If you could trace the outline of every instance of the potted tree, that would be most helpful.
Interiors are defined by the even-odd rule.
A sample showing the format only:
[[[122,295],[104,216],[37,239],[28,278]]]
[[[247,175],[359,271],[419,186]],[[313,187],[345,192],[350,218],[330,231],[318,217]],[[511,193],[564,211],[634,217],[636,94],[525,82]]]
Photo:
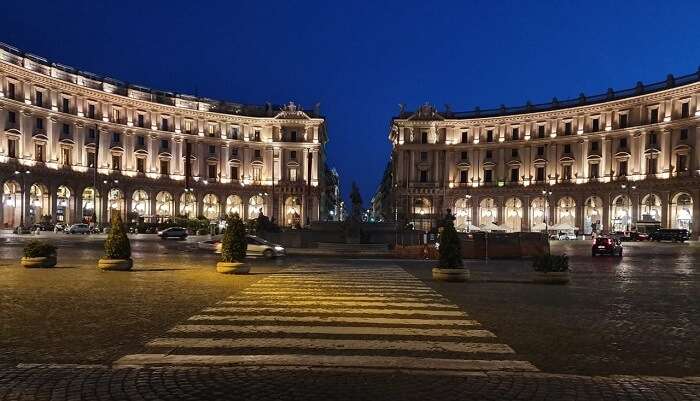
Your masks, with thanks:
[[[53,267],[57,264],[56,249],[54,245],[39,241],[31,241],[23,248],[23,256],[20,261],[22,266],[29,268],[46,268]]]
[[[126,234],[126,230],[119,213],[114,213],[111,219],[111,228],[104,245],[105,249],[105,256],[99,259],[98,263],[98,267],[103,270],[110,271],[127,271],[131,269],[133,265],[133,261],[131,258],[130,242]]]
[[[568,256],[564,254],[560,255],[553,255],[548,253],[538,257],[533,260],[533,276],[532,281],[537,283],[554,284],[566,284],[570,281],[569,272],[569,265]]]
[[[444,281],[463,282],[469,279],[469,270],[464,268],[462,259],[460,241],[454,226],[454,218],[449,209],[444,220],[439,245],[439,266],[432,269],[433,280]]]
[[[245,258],[247,249],[246,232],[243,222],[237,214],[233,214],[228,217],[225,232],[222,240],[221,259],[217,264],[217,272],[227,274],[246,274],[250,271],[250,267],[245,265],[243,262]]]

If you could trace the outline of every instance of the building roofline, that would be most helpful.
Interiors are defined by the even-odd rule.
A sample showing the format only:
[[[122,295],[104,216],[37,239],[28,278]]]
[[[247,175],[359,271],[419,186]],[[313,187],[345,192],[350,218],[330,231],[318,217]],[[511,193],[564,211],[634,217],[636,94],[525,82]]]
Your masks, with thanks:
[[[639,81],[634,87],[617,91],[610,88],[605,93],[589,96],[582,93],[576,98],[559,100],[555,97],[551,102],[534,104],[528,101],[525,105],[508,107],[502,104],[500,108],[482,109],[478,107],[471,111],[452,112],[448,107],[443,111],[432,110],[443,119],[470,119],[487,118],[517,115],[560,110],[583,106],[592,105],[613,101],[625,99],[670,89],[694,83],[700,82],[700,66],[696,72],[678,77],[668,74],[665,80],[646,84]],[[433,108],[427,103],[413,111],[402,110],[391,120],[408,119],[420,113],[421,109],[427,107]]]

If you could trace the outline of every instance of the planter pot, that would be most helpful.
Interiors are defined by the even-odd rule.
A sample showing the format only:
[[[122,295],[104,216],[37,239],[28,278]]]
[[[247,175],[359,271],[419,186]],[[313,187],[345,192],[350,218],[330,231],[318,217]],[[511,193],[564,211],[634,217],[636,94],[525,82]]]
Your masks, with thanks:
[[[250,266],[245,265],[240,262],[218,262],[216,266],[217,272],[224,274],[247,274],[250,270]]]
[[[102,258],[98,260],[98,266],[101,270],[106,271],[127,271],[131,270],[134,261],[130,258],[126,259],[108,259]]]
[[[469,270],[464,268],[443,268],[437,267],[432,269],[433,280],[439,281],[458,282],[464,282],[469,280],[470,274]]]
[[[43,257],[22,257],[20,261],[21,265],[27,268],[48,268],[53,267],[57,264],[57,259],[55,255],[51,256]]]
[[[570,280],[569,271],[563,272],[533,272],[532,280],[534,283],[551,284],[567,284]]]

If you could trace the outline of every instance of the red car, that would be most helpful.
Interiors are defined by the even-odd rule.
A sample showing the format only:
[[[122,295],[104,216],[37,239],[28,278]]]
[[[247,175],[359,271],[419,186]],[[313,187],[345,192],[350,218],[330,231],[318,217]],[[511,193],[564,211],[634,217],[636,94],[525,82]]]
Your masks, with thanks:
[[[603,255],[622,256],[623,249],[620,240],[614,238],[604,237],[598,237],[595,241],[592,247],[592,256]]]

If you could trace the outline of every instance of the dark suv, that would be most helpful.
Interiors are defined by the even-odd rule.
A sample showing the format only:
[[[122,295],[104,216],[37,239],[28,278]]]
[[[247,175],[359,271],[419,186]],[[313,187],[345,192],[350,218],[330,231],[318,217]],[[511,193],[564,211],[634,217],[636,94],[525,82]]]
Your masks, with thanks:
[[[620,240],[618,239],[607,237],[597,237],[592,247],[592,256],[602,255],[605,254],[605,255],[622,256],[623,249]]]
[[[688,230],[684,229],[659,229],[650,234],[650,240],[659,242],[664,241],[683,242],[689,240],[689,234]]]

